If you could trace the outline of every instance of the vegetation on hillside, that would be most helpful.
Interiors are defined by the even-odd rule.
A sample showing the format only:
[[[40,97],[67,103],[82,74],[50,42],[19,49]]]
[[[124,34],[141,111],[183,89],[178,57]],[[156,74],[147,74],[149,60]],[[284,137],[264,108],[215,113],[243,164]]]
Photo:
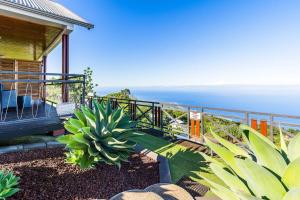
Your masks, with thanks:
[[[125,88],[118,92],[111,93],[105,96],[105,97],[110,98],[116,98],[128,100],[134,99],[131,94],[131,91],[129,89]]]

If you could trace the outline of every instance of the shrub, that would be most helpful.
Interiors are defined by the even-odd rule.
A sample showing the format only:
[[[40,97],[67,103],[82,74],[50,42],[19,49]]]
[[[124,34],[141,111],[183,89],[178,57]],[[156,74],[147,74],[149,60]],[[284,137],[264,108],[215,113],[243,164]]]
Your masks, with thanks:
[[[9,197],[13,195],[19,191],[19,190],[17,187],[19,183],[20,178],[14,175],[13,174],[12,172],[0,171],[0,199],[4,200]]]
[[[214,143],[205,137],[206,145],[219,156],[223,162],[221,162],[217,159],[203,155],[210,164],[210,168],[214,174],[224,182],[224,185],[216,183],[210,178],[202,176],[211,186],[211,191],[224,200],[252,200],[259,199],[282,200],[289,200],[300,199],[300,134],[296,135],[287,146],[282,133],[280,131],[281,143],[280,147],[275,146],[270,140],[254,130],[244,125],[241,125],[242,135],[247,144],[244,149],[223,139],[214,133],[212,133],[213,137],[217,140],[219,144]]]
[[[111,108],[110,101],[105,105],[104,103],[93,102],[94,108],[93,110],[83,105],[80,110],[76,110],[75,113],[77,119],[71,118],[65,123],[65,127],[71,134],[62,136],[57,139],[61,143],[65,144],[69,151],[70,152],[66,153],[67,157],[66,161],[69,163],[78,165],[82,168],[91,168],[97,163],[101,161],[111,165],[117,165],[120,169],[122,161],[127,161],[130,154],[134,151],[135,143],[128,140],[129,139],[140,134],[134,132],[135,123],[129,120],[129,117],[125,114],[123,109],[119,108],[114,110]]]

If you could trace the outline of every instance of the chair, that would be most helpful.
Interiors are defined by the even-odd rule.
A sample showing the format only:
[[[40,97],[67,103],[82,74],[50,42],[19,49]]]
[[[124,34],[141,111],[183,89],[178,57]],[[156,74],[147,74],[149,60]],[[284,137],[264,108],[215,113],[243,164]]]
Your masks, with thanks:
[[[2,110],[2,94],[3,86],[4,85],[0,84],[0,110]]]
[[[4,90],[4,88],[2,84],[0,84],[0,106],[1,110],[8,108],[16,108],[17,106],[17,94],[16,90]]]

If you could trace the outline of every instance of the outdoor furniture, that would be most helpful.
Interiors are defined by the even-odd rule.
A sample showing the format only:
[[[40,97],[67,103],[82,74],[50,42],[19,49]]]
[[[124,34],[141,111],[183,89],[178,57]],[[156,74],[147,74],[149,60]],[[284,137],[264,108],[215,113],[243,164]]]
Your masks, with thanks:
[[[0,110],[2,110],[2,96],[3,86],[4,85],[0,84]]]
[[[3,85],[1,85],[0,88],[1,92],[0,93],[0,106],[1,110],[8,108],[16,108],[17,106],[17,95],[16,90],[3,90]]]
[[[32,97],[28,95],[24,95],[26,96],[23,96],[23,103],[22,101],[24,108],[26,108],[33,106],[32,105]]]
[[[18,108],[22,109],[23,108],[28,108],[32,107],[32,97],[30,95],[27,95],[23,96],[18,96],[17,98]]]

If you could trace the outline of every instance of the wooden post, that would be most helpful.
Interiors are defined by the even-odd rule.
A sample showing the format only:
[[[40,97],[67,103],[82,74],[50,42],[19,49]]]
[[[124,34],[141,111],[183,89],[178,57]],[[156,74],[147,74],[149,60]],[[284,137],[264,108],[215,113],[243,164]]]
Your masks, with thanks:
[[[195,135],[195,120],[191,119],[190,121],[191,123],[190,134],[193,138]]]
[[[197,138],[200,138],[200,120],[196,120],[196,134],[195,134]]]
[[[155,124],[155,106],[153,102],[152,103],[152,128],[154,128]]]
[[[261,120],[260,122],[260,126],[261,134],[265,136],[267,136],[267,121],[265,120]]]
[[[66,34],[65,33],[62,37],[62,73],[65,74],[69,74],[69,36]],[[64,102],[68,102],[69,100],[69,96],[68,85],[65,83],[63,83],[62,86],[62,101]],[[63,75],[62,80],[68,80],[68,77],[65,75]]]
[[[14,72],[18,72],[19,71],[18,66],[18,61],[16,60],[14,60]],[[19,92],[18,89],[18,82],[15,82],[14,87],[14,89],[18,92]],[[15,80],[18,80],[19,79],[19,75],[17,74],[15,74],[14,77]],[[18,93],[17,95],[19,95]]]
[[[201,129],[201,142],[204,143],[204,137],[203,137],[205,133],[205,121],[204,116],[205,118],[204,108],[201,108],[201,122],[200,123],[201,127],[200,131]]]
[[[158,117],[157,122],[158,122],[157,126],[160,127],[161,125],[161,114],[162,116],[161,111],[161,107],[158,107]]]
[[[42,72],[45,73],[47,73],[47,56],[43,56],[43,68]],[[46,93],[47,95],[46,90],[46,82],[43,83],[43,92],[42,97],[45,104],[46,101]],[[43,80],[45,81],[47,78],[45,74],[43,76]]]
[[[255,119],[251,119],[251,128],[257,130],[258,128],[257,124],[257,120]]]
[[[270,115],[270,137],[271,141],[274,141],[274,137],[273,128],[274,119],[273,115]]]

